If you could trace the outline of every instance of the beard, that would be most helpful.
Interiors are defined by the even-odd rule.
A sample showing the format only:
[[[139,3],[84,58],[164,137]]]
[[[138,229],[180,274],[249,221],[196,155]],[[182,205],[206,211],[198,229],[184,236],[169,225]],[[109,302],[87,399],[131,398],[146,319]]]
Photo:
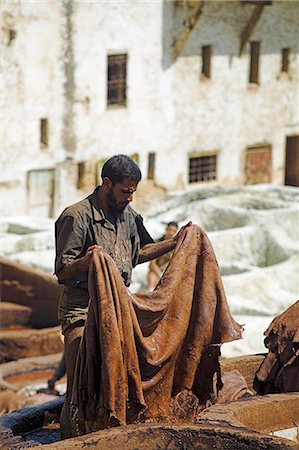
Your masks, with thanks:
[[[107,195],[108,204],[111,211],[114,215],[117,215],[124,211],[124,210],[129,203],[130,202],[119,202],[117,203],[115,196],[113,192],[113,188],[111,187]]]

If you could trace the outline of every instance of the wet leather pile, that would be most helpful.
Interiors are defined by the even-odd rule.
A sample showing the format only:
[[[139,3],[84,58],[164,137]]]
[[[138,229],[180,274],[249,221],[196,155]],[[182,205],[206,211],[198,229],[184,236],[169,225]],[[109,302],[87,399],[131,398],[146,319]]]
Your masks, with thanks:
[[[89,272],[89,291],[91,297],[88,316],[78,356],[71,404],[76,434],[81,434],[106,427],[138,421],[151,420],[159,421],[168,416],[172,397],[185,390],[192,392],[202,405],[213,398],[222,387],[219,364],[220,344],[241,338],[242,328],[231,316],[225,295],[218,265],[211,243],[203,230],[193,224],[185,229],[179,239],[170,263],[155,290],[147,294],[132,294],[124,284],[115,263],[107,254],[94,255]]]
[[[222,380],[223,386],[219,393],[217,401],[220,404],[237,400],[245,396],[247,397],[255,394],[250,390],[244,377],[237,369],[236,369],[230,371],[222,373]]]
[[[263,394],[282,392],[290,392],[299,391],[299,300],[274,319],[264,334],[266,337],[264,342],[269,351],[256,374],[254,382],[254,388],[258,393]]]

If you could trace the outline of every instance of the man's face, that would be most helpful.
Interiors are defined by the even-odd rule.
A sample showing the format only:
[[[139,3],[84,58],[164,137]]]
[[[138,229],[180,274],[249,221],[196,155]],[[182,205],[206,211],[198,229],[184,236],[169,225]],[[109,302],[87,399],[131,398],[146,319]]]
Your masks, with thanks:
[[[168,225],[166,228],[165,234],[165,238],[168,239],[174,237],[177,232],[177,227],[174,225]]]
[[[126,179],[121,183],[117,183],[113,186],[112,184],[109,190],[108,189],[107,198],[109,207],[114,211],[118,212],[122,212],[126,207],[133,199],[133,195],[137,188],[138,183],[135,181]]]

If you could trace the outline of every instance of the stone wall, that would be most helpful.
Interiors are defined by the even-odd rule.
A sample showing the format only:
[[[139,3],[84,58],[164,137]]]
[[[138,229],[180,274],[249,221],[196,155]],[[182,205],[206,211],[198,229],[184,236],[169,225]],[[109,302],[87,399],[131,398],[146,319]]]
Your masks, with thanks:
[[[4,258],[0,258],[1,278],[0,284],[1,288],[1,294],[2,300],[26,306],[32,309],[32,315],[30,321],[30,326],[37,328],[53,327],[58,325],[58,319],[57,315],[59,298],[62,291],[62,285],[59,285],[55,277],[21,264],[14,263]]]

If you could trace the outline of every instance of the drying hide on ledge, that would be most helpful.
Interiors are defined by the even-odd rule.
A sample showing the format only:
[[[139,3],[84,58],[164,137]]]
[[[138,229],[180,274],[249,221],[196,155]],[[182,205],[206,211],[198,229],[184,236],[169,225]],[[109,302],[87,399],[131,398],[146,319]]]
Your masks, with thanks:
[[[230,314],[217,261],[211,243],[203,230],[193,224],[185,229],[179,239],[172,258],[162,278],[153,292],[146,294],[132,294],[124,284],[114,261],[105,252],[93,256],[89,272],[89,284],[90,300],[88,316],[78,356],[72,398],[72,419],[74,427],[73,435],[82,434],[106,427],[147,420],[160,421],[170,416],[171,398],[183,391],[188,391],[196,396],[201,406],[216,399],[218,390],[222,388],[219,364],[220,344],[241,338],[242,327],[236,323]]]
[[[256,374],[254,382],[254,389],[260,394],[265,394],[283,392],[292,392],[299,391],[299,300],[273,320],[268,328],[264,333],[266,337],[264,342],[269,351]]]

